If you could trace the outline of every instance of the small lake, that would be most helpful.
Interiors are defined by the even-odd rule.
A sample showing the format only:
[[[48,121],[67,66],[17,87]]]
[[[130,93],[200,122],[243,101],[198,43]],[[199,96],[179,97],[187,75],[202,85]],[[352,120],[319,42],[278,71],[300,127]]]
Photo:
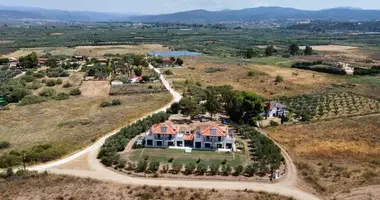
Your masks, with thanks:
[[[150,56],[155,56],[170,57],[189,56],[199,56],[202,54],[197,52],[183,51],[169,51],[167,52],[151,52],[147,54]]]

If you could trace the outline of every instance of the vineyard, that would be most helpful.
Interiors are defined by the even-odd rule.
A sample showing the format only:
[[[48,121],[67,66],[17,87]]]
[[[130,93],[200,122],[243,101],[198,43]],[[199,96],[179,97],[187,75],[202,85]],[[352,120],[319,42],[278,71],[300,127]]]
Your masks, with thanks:
[[[380,112],[380,103],[378,100],[358,95],[353,93],[343,92],[337,93],[329,93],[321,94],[305,95],[293,97],[285,97],[281,98],[279,100],[289,107],[290,110],[294,112],[297,116],[308,115],[312,120],[328,119],[355,116],[371,114]]]

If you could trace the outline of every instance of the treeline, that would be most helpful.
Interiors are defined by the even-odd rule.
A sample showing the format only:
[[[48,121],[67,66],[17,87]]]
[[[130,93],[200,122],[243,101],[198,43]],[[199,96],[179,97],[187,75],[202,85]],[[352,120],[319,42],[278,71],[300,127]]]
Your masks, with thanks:
[[[98,155],[98,158],[101,159],[101,163],[107,166],[117,165],[119,161],[119,155],[117,152],[122,152],[130,140],[141,133],[145,132],[154,124],[160,123],[165,121],[169,119],[170,114],[163,112],[159,112],[161,113],[154,114],[136,122],[123,128],[117,133],[106,140],[101,149]]]
[[[298,24],[287,27],[287,29],[296,30],[302,30],[314,32],[335,31],[353,31],[374,32],[380,32],[380,22],[378,21],[359,22],[343,22],[321,21],[313,21],[313,22],[306,24]]]
[[[354,68],[354,75],[375,75],[380,74],[380,66],[373,66],[373,67],[369,69],[359,68]]]
[[[324,63],[321,61],[316,61],[312,62],[298,62],[292,65],[292,68],[296,68],[301,69],[314,71],[326,73],[332,74],[345,75],[347,74],[345,70],[336,67],[325,65],[327,66],[319,66],[317,65],[321,65]]]

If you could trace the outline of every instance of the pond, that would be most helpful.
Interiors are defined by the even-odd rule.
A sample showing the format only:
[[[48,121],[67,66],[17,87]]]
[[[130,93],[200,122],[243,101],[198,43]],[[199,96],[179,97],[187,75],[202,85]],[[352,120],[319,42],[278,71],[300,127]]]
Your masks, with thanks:
[[[147,54],[150,56],[155,56],[170,57],[189,56],[199,56],[202,54],[197,52],[183,51],[169,51],[167,52],[151,52]]]

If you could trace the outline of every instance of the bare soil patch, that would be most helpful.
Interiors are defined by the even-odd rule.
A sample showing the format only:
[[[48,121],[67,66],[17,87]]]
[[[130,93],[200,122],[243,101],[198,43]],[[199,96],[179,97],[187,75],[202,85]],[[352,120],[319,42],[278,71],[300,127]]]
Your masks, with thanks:
[[[107,97],[109,96],[110,88],[110,82],[108,81],[83,81],[81,86],[80,87],[81,92],[82,90],[82,95],[86,97]]]
[[[106,54],[119,54],[121,55],[129,53],[142,54],[146,54],[150,52],[162,52],[169,51],[169,48],[163,46],[158,44],[144,44],[142,45],[129,45],[107,46],[81,46],[75,47],[75,50],[76,54],[80,55],[84,55],[92,57],[102,57]]]
[[[15,42],[12,40],[0,40],[0,44],[7,44]]]
[[[344,53],[352,50],[359,49],[359,47],[351,46],[333,45],[316,45],[314,46],[310,46],[314,49],[313,50],[321,51],[336,52],[340,52]],[[304,49],[306,47],[304,46],[300,46],[300,49]]]
[[[0,199],[6,200],[21,199],[28,199],[32,200],[43,199],[74,199],[89,200],[112,199],[139,200],[155,199],[176,200],[181,199],[204,200],[211,200],[215,199],[226,200],[236,199],[243,200],[249,200],[253,199],[258,200],[289,200],[293,198],[262,192],[257,192],[250,190],[242,191],[224,190],[177,188],[145,186],[134,186],[118,184],[68,176],[50,175],[42,175],[20,178],[12,180],[8,180],[0,179]]]
[[[63,47],[39,47],[37,48],[22,48],[14,52],[13,52],[3,56],[6,57],[12,57],[19,58],[23,56],[25,56],[33,52],[35,52],[39,55],[43,55],[47,53],[49,53],[53,55],[65,55],[70,56],[75,55],[75,52],[73,48]]]
[[[50,33],[51,36],[57,36],[64,35],[64,33],[60,33],[56,32],[58,33]]]

